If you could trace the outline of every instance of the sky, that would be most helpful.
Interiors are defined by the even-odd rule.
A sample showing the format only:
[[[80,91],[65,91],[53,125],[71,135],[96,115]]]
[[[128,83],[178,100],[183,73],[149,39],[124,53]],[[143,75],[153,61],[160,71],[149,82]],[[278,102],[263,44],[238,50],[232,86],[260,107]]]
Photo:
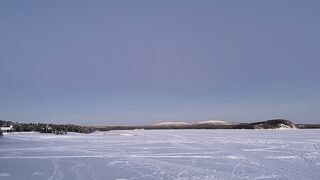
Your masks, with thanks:
[[[34,0],[30,1],[0,0],[0,119],[21,122],[37,122],[112,125],[129,125],[152,124],[164,121],[181,121],[190,122],[214,119],[219,119],[234,122],[251,122],[279,118],[289,119],[297,123],[320,123],[320,22],[320,1],[284,1],[200,1],[176,0],[146,1],[40,1]]]

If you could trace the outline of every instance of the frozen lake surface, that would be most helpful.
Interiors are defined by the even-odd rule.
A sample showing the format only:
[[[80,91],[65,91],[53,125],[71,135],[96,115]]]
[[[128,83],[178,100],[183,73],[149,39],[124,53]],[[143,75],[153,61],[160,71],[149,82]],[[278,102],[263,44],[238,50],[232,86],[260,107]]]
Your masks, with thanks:
[[[70,180],[143,179],[147,180],[158,179],[255,179],[320,179],[320,130],[147,130],[141,131],[124,131],[98,132],[90,134],[83,134],[71,133],[61,136],[50,134],[28,133],[9,133],[0,138],[0,180],[20,180],[24,179],[35,180]]]

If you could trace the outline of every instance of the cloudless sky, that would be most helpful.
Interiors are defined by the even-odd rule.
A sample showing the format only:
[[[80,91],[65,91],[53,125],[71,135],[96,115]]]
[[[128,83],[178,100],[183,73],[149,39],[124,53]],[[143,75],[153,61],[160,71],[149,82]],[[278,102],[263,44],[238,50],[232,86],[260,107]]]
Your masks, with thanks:
[[[39,122],[116,125],[135,124],[151,124],[162,121],[184,121],[188,122],[212,119],[221,119],[233,122],[250,122],[278,118],[284,118],[299,123],[320,123],[320,1],[295,1],[291,0],[271,1],[189,1],[183,0],[137,1],[26,1],[4,0],[0,2],[0,119],[22,122]]]

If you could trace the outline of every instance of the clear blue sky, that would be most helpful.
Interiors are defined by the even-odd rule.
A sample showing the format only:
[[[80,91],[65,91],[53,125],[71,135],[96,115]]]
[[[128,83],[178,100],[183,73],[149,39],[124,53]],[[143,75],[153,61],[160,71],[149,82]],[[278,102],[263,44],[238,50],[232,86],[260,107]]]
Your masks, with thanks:
[[[25,1],[2,0],[0,4],[0,119],[24,122],[43,122],[89,124],[151,124],[161,121],[192,121],[212,119],[222,119],[234,122],[248,122],[278,118],[284,118],[301,123],[320,123],[320,1],[195,1],[176,0],[146,1]]]

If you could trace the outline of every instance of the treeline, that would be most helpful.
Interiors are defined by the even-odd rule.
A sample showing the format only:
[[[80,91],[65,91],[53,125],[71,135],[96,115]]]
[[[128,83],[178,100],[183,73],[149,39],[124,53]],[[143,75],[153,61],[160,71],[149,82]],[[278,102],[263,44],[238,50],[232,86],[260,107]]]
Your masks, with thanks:
[[[296,124],[296,127],[302,129],[319,129],[320,128],[320,124]]]
[[[13,131],[18,132],[27,132],[34,131],[42,133],[53,133],[58,135],[59,134],[65,134],[68,132],[86,133],[90,133],[96,130],[95,128],[91,127],[74,125],[72,124],[64,124],[66,125],[60,124],[56,124],[36,123],[21,123],[9,121],[6,121],[0,120],[0,126],[5,127],[3,126],[8,126],[12,125],[13,127]]]
[[[227,125],[211,124],[200,124],[178,125],[165,125],[161,126],[157,125],[141,126],[87,126],[81,126],[70,124],[62,125],[56,124],[34,123],[20,123],[0,120],[0,126],[8,126],[13,125],[13,131],[17,132],[21,132],[36,131],[42,133],[67,134],[67,132],[88,133],[95,131],[126,130],[143,129],[147,130],[160,129],[275,129],[284,127],[291,128],[307,129],[310,128],[320,128],[320,124],[295,124],[290,121],[282,119],[274,119],[272,120],[264,121],[252,123],[226,124]],[[2,133],[0,129],[0,137]]]

